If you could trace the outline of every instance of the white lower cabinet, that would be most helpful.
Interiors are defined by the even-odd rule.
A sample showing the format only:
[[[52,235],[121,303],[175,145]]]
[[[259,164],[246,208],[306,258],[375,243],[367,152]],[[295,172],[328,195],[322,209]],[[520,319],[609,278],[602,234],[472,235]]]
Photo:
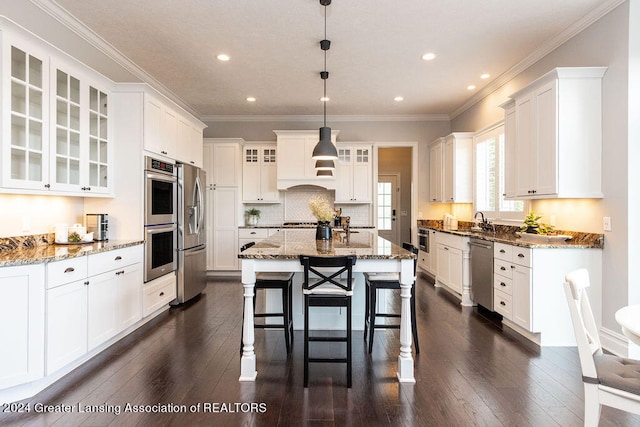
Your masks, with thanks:
[[[0,300],[4,302],[3,307],[0,311],[0,340],[3,348],[0,352],[0,389],[14,386],[41,378],[44,374],[44,346],[45,280],[44,265],[35,265],[8,267],[0,268]]]
[[[468,277],[468,263],[464,263],[464,253],[468,253],[468,244],[469,238],[445,233],[436,233],[436,281],[461,295],[465,292],[465,277]]]
[[[142,245],[97,254],[48,263],[46,267],[47,272],[46,297],[46,374],[50,374],[79,358],[107,341],[142,318]]]
[[[564,275],[576,269],[586,267],[589,271],[591,285],[588,291],[595,317],[599,324],[601,317],[602,268],[602,250],[581,248],[529,248],[495,242],[494,247],[494,310],[503,316],[503,321],[541,346],[575,346],[575,337],[563,287]]]
[[[176,278],[175,273],[171,273],[144,284],[143,293],[143,316],[146,317],[165,306],[166,306],[177,297]]]

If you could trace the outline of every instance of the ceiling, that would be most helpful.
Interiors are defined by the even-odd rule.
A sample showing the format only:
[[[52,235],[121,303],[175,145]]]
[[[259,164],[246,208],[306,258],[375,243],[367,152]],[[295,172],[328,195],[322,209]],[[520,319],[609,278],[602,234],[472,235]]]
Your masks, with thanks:
[[[560,37],[589,17],[602,13],[604,0],[411,0],[393,1],[371,0],[334,0],[327,8],[327,38],[332,41],[327,56],[327,70],[330,74],[327,84],[327,114],[362,116],[452,115],[494,86],[504,83],[516,66]],[[321,115],[323,86],[319,73],[323,68],[323,54],[318,42],[324,38],[324,9],[317,0],[55,0],[57,4],[80,21],[116,50],[202,117],[235,116]],[[431,62],[420,58],[429,51],[437,55]],[[224,63],[215,58],[221,52],[232,58]],[[257,98],[252,104],[246,101],[248,95]],[[484,72],[491,75],[487,80],[479,78]],[[405,98],[400,103],[393,100],[397,95]],[[471,84],[477,86],[473,91],[466,88]],[[36,0],[40,3],[52,3],[48,0]]]

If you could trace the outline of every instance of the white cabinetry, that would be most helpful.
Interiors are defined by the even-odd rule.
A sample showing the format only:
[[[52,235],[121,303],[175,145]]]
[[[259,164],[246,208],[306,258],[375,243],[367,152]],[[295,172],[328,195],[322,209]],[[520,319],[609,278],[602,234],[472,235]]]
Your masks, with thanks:
[[[511,100],[501,105],[501,106],[505,111],[504,132],[505,142],[505,148],[504,153],[505,157],[504,162],[504,190],[503,197],[508,198],[512,198],[516,197],[516,182],[517,160],[516,149],[515,145],[516,141],[516,126],[515,101]]]
[[[429,200],[432,202],[443,202],[443,153],[443,138],[439,138],[430,145],[429,150]]]
[[[372,145],[364,145],[342,146],[342,144],[337,144],[338,156],[335,173],[336,179],[335,203],[371,203],[372,199]]]
[[[515,104],[515,124],[515,130],[505,136],[515,139],[515,143],[507,139],[507,147],[514,147],[515,171],[515,196],[526,198],[602,198],[601,177],[601,164],[602,140],[601,81],[607,67],[581,67],[577,68],[556,68],[511,96]],[[509,114],[512,103],[504,103],[503,107]],[[514,184],[506,182],[507,188]]]
[[[467,305],[470,301],[470,291],[468,282],[469,274],[469,267],[468,263],[469,257],[468,237],[459,236],[447,233],[436,232],[436,283],[447,287],[462,296],[462,304]]]
[[[243,147],[242,192],[242,200],[246,203],[279,203],[279,192],[277,188],[277,151],[275,143],[267,145],[248,145]]]
[[[503,322],[541,346],[575,346],[575,338],[562,284],[567,272],[584,267],[588,267],[591,283],[589,294],[595,317],[600,324],[601,314],[602,271],[602,250],[581,248],[529,248],[495,242],[494,247],[494,310],[503,315]]]
[[[89,351],[99,346],[142,318],[142,245],[87,256],[47,263],[46,320],[46,371],[49,375],[82,356]]]
[[[244,245],[251,242],[257,243],[265,238],[269,237],[269,229],[265,228],[250,228],[246,229],[241,227],[238,234],[239,238],[238,247],[240,248]]]
[[[84,195],[109,195],[111,190],[112,170],[111,123],[108,106],[112,83],[97,73],[70,59],[55,55],[46,47],[3,29],[2,42],[2,91],[8,95],[2,100],[2,187],[60,194]]]
[[[318,141],[319,136],[317,131],[297,131],[275,130],[277,137],[277,150],[279,154],[279,160],[277,163],[277,189],[285,189],[297,185],[318,185],[319,180],[316,174],[315,165],[315,161],[312,157],[313,151]],[[331,189],[335,189],[336,183],[335,178],[322,178],[322,186]],[[332,131],[331,141],[335,144],[339,131]]]
[[[171,301],[175,300],[177,296],[176,277],[175,273],[167,274],[144,284],[143,288],[142,303],[142,313],[143,317],[146,317],[168,305]]]
[[[238,270],[238,233],[240,205],[240,184],[241,178],[240,145],[243,140],[213,139],[206,139],[204,146],[205,168],[208,178],[206,199],[208,204],[207,219],[207,270],[230,271]]]
[[[205,125],[195,119],[189,114],[167,100],[146,92],[144,96],[144,150],[175,160],[200,167],[203,165],[202,142],[202,131]]]
[[[432,143],[430,147],[430,170],[429,201],[434,202],[457,203],[469,203],[473,202],[472,187],[472,133],[453,133],[444,138],[440,138]]]
[[[0,353],[0,389],[36,380],[44,375],[44,352],[45,274],[43,265],[32,265],[0,268],[0,298],[4,303],[0,315],[0,340],[3,344],[3,349]]]

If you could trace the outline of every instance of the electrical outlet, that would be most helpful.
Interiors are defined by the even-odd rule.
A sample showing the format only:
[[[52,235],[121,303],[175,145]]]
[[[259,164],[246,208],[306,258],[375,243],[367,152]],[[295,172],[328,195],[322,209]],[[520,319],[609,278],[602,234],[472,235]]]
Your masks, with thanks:
[[[603,227],[604,231],[610,231],[612,230],[611,221],[611,217],[606,216],[608,217],[603,217]]]
[[[30,217],[28,216],[23,216],[22,219],[22,232],[26,232],[30,231]]]

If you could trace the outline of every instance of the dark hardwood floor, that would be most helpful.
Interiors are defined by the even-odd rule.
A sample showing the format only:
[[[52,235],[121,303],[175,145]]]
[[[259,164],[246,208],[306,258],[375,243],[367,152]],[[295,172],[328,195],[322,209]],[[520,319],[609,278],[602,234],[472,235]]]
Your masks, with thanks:
[[[280,330],[257,330],[258,378],[254,383],[239,382],[239,339],[241,331],[242,289],[238,281],[218,281],[210,283],[201,297],[190,305],[172,309],[130,335],[28,401],[32,411],[27,414],[0,414],[0,425],[53,426],[160,426],[168,425],[354,426],[580,426],[583,422],[583,390],[576,348],[538,348],[474,308],[461,307],[458,301],[442,289],[437,289],[421,274],[417,286],[419,332],[421,349],[415,364],[416,384],[399,384],[395,378],[399,345],[397,330],[376,330],[373,355],[368,356],[361,331],[354,331],[353,389],[346,389],[345,365],[315,365],[311,367],[309,389],[303,389],[303,331],[296,331],[293,354],[287,359],[283,335]],[[603,407],[601,425],[640,426],[640,417]],[[183,405],[187,412],[155,413],[124,412],[126,405]],[[34,413],[35,404],[71,405],[72,412]],[[91,404],[106,412],[78,411]],[[337,344],[329,352],[338,353],[341,347]],[[194,413],[189,412],[192,405],[200,405]]]

